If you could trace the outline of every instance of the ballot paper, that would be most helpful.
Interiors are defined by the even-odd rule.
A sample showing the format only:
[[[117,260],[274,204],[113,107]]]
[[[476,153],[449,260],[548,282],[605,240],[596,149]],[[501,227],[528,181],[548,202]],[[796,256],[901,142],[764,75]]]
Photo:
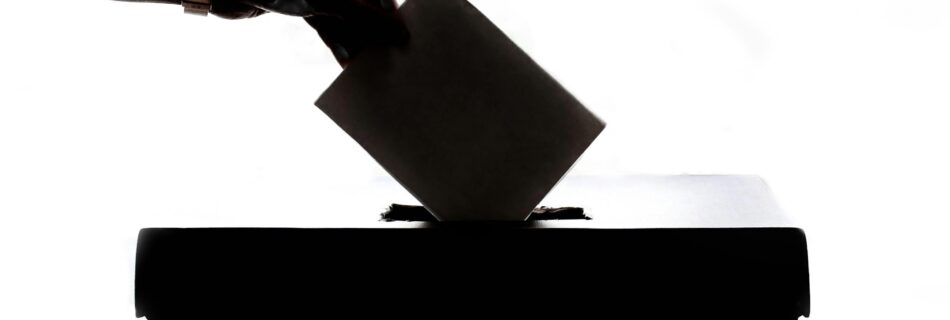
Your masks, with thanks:
[[[359,144],[391,175],[440,221],[495,220],[524,220],[566,173],[605,127],[604,123],[587,109],[472,5],[464,0],[408,0],[399,10],[409,31],[409,42],[404,46],[369,49],[360,53],[318,99],[316,105]]]

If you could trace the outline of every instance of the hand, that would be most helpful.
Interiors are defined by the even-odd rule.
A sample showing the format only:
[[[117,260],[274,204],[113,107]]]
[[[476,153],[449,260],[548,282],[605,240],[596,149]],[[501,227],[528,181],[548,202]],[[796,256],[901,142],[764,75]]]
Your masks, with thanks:
[[[221,18],[230,19],[239,19],[250,18],[258,16],[268,12],[273,12],[293,16],[306,17],[322,13],[312,6],[309,0],[211,0],[211,13]],[[327,1],[334,2],[338,0],[315,0],[320,2]]]
[[[398,13],[395,0],[307,0],[320,13],[304,17],[305,21],[318,32],[325,44],[329,47],[340,64],[345,67],[353,57],[365,48],[377,46],[388,46],[404,44],[409,38],[408,31]]]
[[[225,19],[240,19],[257,17],[268,12],[273,12],[286,15],[301,17],[318,32],[325,44],[329,47],[340,64],[344,66],[357,54],[365,48],[373,46],[403,44],[408,38],[408,32],[398,14],[395,0],[212,0],[210,13]],[[180,4],[182,0],[120,0],[138,2],[156,2]]]
[[[233,19],[254,17],[269,11],[288,15],[304,17],[305,21],[316,30],[340,64],[344,66],[358,53],[368,47],[382,45],[392,45],[404,43],[408,37],[408,33],[402,21],[398,15],[395,0],[212,0],[212,13],[222,17]]]

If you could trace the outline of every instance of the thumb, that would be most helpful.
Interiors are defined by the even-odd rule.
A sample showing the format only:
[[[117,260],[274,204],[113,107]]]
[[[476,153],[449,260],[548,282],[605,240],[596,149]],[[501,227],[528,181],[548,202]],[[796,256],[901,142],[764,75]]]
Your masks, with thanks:
[[[225,19],[237,19],[252,18],[266,13],[267,11],[237,1],[229,0],[213,0],[210,13]]]
[[[317,10],[310,6],[306,0],[239,0],[247,5],[263,10],[292,16],[307,17],[319,13]]]

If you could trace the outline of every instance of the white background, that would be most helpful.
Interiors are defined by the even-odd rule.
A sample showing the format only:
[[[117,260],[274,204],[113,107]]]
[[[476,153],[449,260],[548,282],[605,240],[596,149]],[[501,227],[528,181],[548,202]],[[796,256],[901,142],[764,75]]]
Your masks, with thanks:
[[[783,208],[809,234],[813,319],[950,319],[949,152],[950,2],[905,0],[739,1],[527,1],[475,0],[471,1],[608,124],[607,130],[575,167],[571,176],[618,176],[630,174],[730,173],[759,174],[769,182]],[[340,70],[313,31],[301,19],[272,15],[242,22],[182,15],[175,6],[75,0],[7,2],[0,23],[0,319],[132,319],[132,286],[135,238],[138,228],[164,226],[320,226],[376,219],[375,212],[343,214],[318,209],[323,198],[345,196],[386,205],[395,199],[364,197],[346,187],[389,179],[378,165],[311,104]]]

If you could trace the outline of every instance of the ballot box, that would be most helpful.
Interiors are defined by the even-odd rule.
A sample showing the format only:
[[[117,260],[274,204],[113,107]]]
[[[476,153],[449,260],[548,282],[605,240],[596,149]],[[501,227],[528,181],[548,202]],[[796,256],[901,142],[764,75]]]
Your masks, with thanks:
[[[629,176],[601,178],[570,178],[560,183],[551,197],[580,206],[591,219],[512,222],[399,222],[373,221],[329,228],[149,228],[140,230],[135,265],[135,303],[138,316],[150,319],[233,318],[292,319],[432,316],[441,318],[531,316],[553,316],[583,319],[616,318],[678,319],[684,316],[735,319],[793,319],[809,315],[809,276],[805,233],[778,206],[764,180],[754,176]],[[381,188],[400,188],[394,183]]]

